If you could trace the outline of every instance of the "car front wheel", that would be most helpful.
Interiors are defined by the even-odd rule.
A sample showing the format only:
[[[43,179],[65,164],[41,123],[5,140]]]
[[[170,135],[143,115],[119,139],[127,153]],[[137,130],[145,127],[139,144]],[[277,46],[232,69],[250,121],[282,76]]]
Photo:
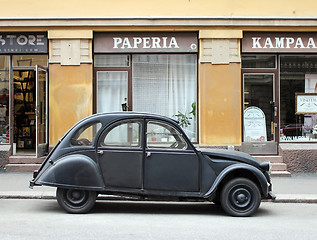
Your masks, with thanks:
[[[244,178],[238,178],[230,181],[226,184],[222,190],[221,195],[221,205],[225,212],[232,216],[246,217],[251,215],[259,208],[261,201],[261,195],[259,189],[255,183],[248,179]]]
[[[64,210],[70,213],[86,213],[90,211],[94,205],[95,203],[97,194],[93,191],[70,189],[57,188],[56,195],[58,203]]]

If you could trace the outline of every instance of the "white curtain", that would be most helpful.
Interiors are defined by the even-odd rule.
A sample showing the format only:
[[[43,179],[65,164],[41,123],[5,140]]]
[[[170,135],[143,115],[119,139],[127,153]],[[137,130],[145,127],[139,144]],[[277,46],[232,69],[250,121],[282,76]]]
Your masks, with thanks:
[[[155,113],[176,119],[175,115],[180,112],[191,118],[190,120],[190,125],[184,129],[186,133],[192,141],[197,141],[196,132],[196,120],[193,114],[189,114],[192,110],[192,104],[197,102],[197,64],[196,55],[133,55],[132,63],[133,65],[133,110],[137,111]]]
[[[115,112],[122,111],[122,104],[128,96],[128,72],[120,71],[98,71],[97,74],[97,113],[111,112]]]

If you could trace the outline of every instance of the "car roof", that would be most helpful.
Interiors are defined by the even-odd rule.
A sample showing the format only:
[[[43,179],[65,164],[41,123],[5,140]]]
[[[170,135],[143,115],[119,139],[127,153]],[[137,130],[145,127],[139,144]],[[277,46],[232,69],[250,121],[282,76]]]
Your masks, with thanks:
[[[108,122],[110,122],[114,120],[124,119],[127,118],[127,119],[132,118],[154,118],[164,120],[171,121],[175,123],[179,123],[177,121],[171,118],[164,116],[156,114],[141,112],[134,112],[130,111],[128,112],[119,112],[103,113],[99,113],[95,114],[83,119],[82,121],[98,120],[96,119],[102,120]]]
[[[178,125],[179,122],[177,120],[164,116],[156,114],[140,112],[125,111],[127,112],[120,112],[100,113],[94,114],[82,119],[75,124],[62,136],[61,140],[65,138],[68,134],[78,127],[79,127],[88,123],[91,123],[99,121],[100,122],[104,125],[108,125],[112,122],[128,119],[139,118],[154,118],[154,119],[166,121],[175,123]]]
[[[104,126],[116,121],[125,120],[136,118],[153,118],[153,119],[165,121],[174,123],[178,124],[179,122],[171,118],[164,116],[156,114],[139,112],[132,112],[128,111],[130,112],[119,112],[103,113],[99,113],[91,115],[81,120],[71,127],[64,135],[61,139],[63,139],[68,133],[72,131],[76,128],[81,126],[84,125],[95,122],[101,122]]]

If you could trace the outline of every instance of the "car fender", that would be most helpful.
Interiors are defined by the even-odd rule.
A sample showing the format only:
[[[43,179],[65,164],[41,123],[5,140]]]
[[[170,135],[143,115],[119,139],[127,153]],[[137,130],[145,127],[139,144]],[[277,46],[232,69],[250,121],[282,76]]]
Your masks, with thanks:
[[[92,159],[87,156],[80,154],[75,154],[71,155],[65,156],[56,161],[49,161],[51,166],[47,168],[45,172],[39,176],[35,183],[41,185],[53,186],[65,188],[71,188],[91,190],[100,190],[104,189],[104,184],[103,179],[98,166]]]
[[[266,197],[268,196],[269,189],[268,188],[268,183],[266,178],[264,174],[257,168],[253,166],[241,163],[237,164],[234,164],[227,167],[218,175],[210,189],[204,194],[204,198],[209,198],[217,189],[222,180],[231,173],[235,171],[241,170],[245,170],[250,172],[251,173],[257,178],[258,182],[260,185],[262,194]]]

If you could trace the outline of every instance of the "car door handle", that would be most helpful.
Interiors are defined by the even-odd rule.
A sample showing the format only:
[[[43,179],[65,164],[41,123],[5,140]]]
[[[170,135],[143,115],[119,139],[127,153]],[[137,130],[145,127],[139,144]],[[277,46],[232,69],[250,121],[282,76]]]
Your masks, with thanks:
[[[148,157],[152,156],[151,155],[151,152],[147,152],[146,155]]]
[[[101,155],[103,155],[104,151],[102,150],[98,150],[97,153]]]

